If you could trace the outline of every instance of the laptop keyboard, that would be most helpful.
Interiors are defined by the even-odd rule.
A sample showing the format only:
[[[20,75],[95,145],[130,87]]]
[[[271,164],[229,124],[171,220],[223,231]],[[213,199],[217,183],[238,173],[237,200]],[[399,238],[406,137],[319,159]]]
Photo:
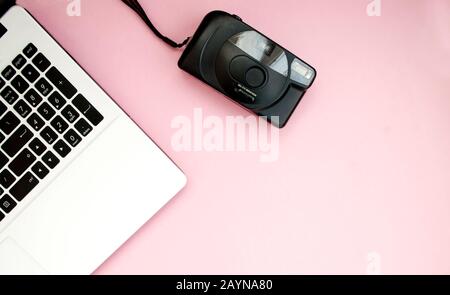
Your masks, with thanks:
[[[52,170],[56,168],[104,118],[90,103],[47,58],[36,46],[30,43],[12,60],[11,64],[1,70],[0,77],[0,222],[37,186],[39,182],[50,175]]]

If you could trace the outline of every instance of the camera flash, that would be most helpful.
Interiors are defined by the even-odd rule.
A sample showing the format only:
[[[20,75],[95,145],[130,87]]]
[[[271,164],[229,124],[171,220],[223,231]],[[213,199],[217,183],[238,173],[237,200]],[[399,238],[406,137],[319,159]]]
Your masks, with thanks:
[[[292,65],[292,70],[293,70],[302,76],[309,80],[312,76],[312,71],[307,68],[301,64],[296,61],[294,61],[294,62]]]

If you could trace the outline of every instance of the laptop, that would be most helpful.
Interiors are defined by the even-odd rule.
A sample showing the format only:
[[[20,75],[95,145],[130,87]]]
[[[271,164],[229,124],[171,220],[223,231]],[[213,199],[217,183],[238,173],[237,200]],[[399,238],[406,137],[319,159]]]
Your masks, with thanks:
[[[186,178],[184,174],[57,43],[26,10],[18,6],[12,6],[0,19],[0,274],[89,274],[96,270],[103,262],[175,195],[185,186]]]

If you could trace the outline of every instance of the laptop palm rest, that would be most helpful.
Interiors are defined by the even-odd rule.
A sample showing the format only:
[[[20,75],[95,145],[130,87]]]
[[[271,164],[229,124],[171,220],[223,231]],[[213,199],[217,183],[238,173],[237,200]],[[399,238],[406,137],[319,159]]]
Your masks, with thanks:
[[[11,225],[7,233],[47,270],[53,274],[84,274],[93,272],[110,255],[183,187],[186,180],[184,174],[156,147],[140,129],[136,128],[129,118],[123,115],[118,118],[71,163]],[[117,137],[127,133],[127,140],[121,140]],[[134,213],[128,215],[128,208]],[[0,258],[0,264],[4,263]]]
[[[33,258],[12,239],[8,237],[4,241],[0,242],[0,275],[37,275],[48,274]]]

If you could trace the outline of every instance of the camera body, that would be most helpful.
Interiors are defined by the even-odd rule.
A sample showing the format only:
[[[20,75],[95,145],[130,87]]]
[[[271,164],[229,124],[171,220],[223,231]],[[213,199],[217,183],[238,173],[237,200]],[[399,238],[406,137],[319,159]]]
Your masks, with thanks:
[[[274,125],[280,128],[284,127],[306,91],[312,84],[316,76],[315,69],[245,23],[238,17],[222,11],[212,11],[204,18],[182,55],[178,63],[180,68],[208,84],[249,110],[260,116],[264,116]]]

